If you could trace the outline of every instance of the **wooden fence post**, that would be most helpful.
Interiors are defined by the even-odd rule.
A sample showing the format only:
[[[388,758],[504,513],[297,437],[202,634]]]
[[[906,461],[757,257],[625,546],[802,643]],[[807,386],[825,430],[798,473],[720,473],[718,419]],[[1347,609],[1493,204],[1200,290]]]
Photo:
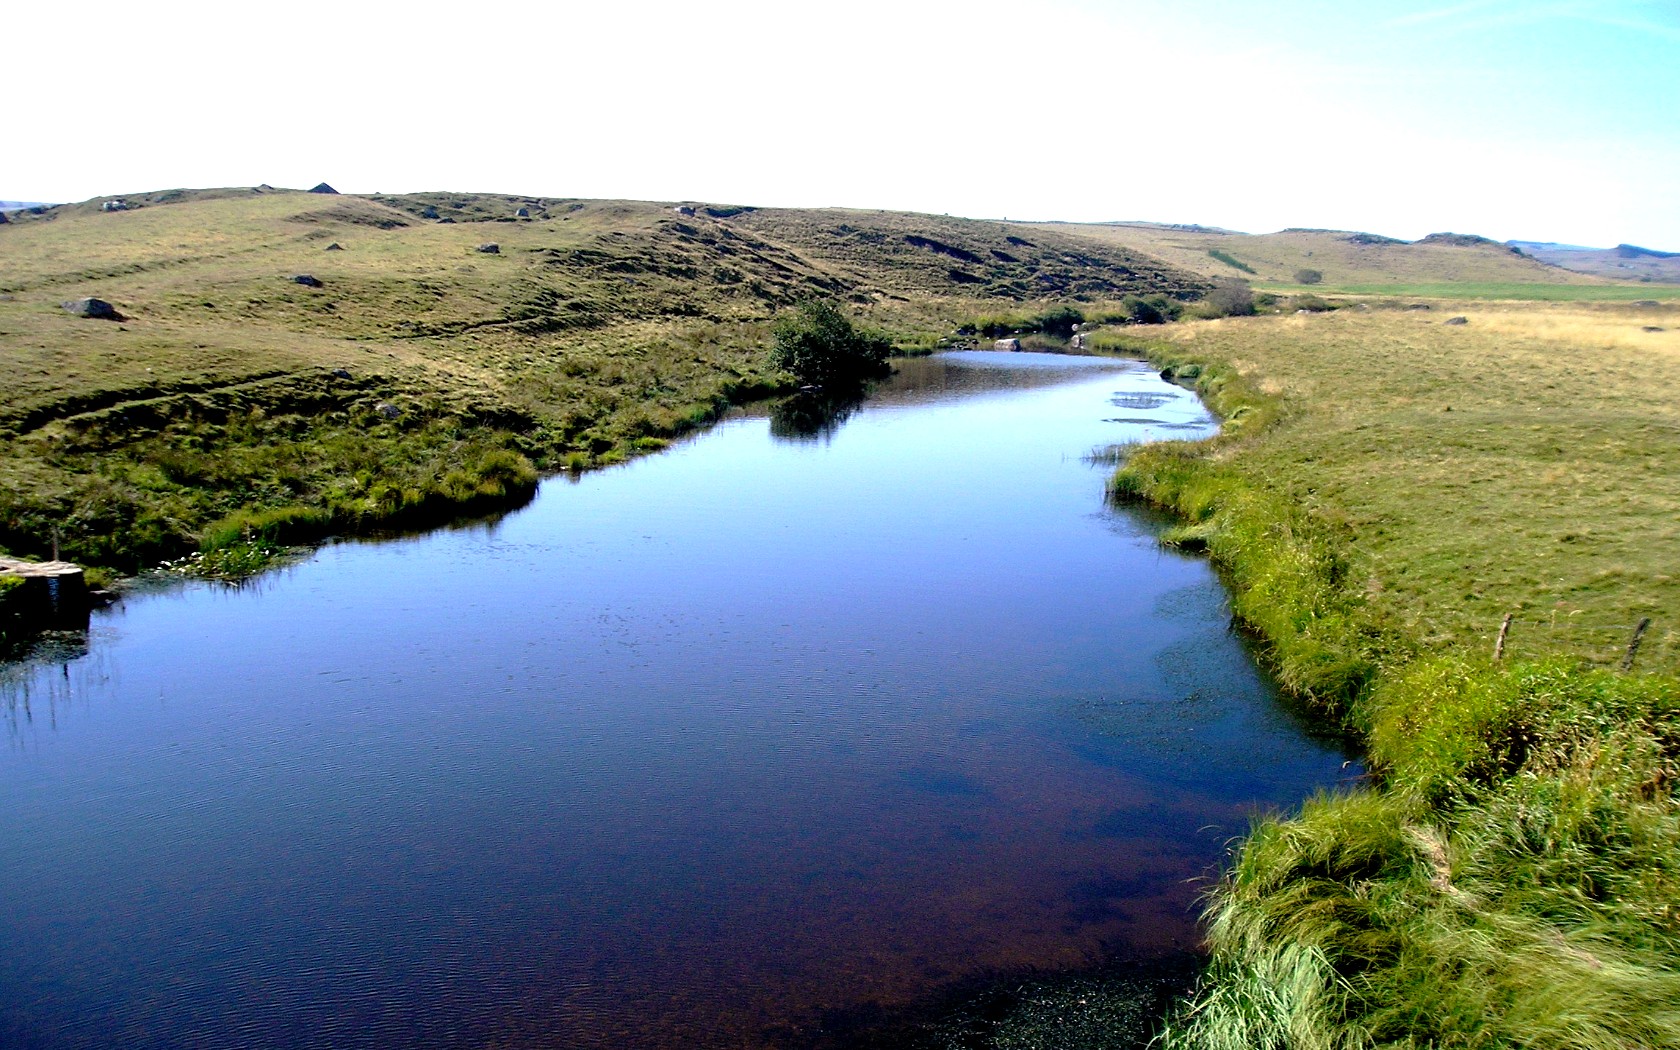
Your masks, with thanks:
[[[1508,612],[1504,617],[1496,638],[1493,657],[1496,663],[1501,662],[1503,658],[1505,646],[1509,629],[1513,620],[1514,614]]]
[[[1652,621],[1650,617],[1644,617],[1639,622],[1636,627],[1620,666],[1620,671],[1624,673],[1631,671],[1638,650],[1644,634]]]

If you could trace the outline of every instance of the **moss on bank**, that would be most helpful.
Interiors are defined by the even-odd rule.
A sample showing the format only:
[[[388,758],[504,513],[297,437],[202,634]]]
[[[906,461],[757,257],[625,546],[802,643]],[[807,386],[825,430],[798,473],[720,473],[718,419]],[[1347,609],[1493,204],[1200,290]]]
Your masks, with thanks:
[[[1113,479],[1113,495],[1169,507],[1184,519],[1167,540],[1208,550],[1233,585],[1235,612],[1260,635],[1281,681],[1366,742],[1372,776],[1367,787],[1309,800],[1297,816],[1261,818],[1209,902],[1211,964],[1197,994],[1179,1011],[1162,1042],[1170,1048],[1357,1048],[1383,1046],[1680,1047],[1680,811],[1672,790],[1680,770],[1680,682],[1666,675],[1626,675],[1561,657],[1502,664],[1456,645],[1429,645],[1372,600],[1347,522],[1312,510],[1272,481],[1251,453],[1253,442],[1270,429],[1298,425],[1294,405],[1224,357],[1157,343],[1145,348],[1168,373],[1194,383],[1227,426],[1208,442],[1151,444],[1135,451]]]

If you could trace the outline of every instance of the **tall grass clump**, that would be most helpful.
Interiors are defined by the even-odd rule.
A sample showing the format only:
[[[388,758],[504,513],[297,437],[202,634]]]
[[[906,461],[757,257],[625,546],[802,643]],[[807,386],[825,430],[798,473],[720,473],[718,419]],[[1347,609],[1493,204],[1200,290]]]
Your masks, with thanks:
[[[333,518],[331,512],[319,507],[293,505],[262,509],[241,509],[228,514],[205,529],[200,540],[200,550],[206,552],[228,548],[240,543],[259,542],[271,544],[303,543],[317,538],[330,528]]]
[[[1680,688],[1669,678],[1636,678],[1545,663],[1501,668],[1432,662],[1375,689],[1363,717],[1374,725],[1372,761],[1378,783],[1352,793],[1314,798],[1296,817],[1258,822],[1209,909],[1209,940],[1215,959],[1195,1000],[1180,1012],[1166,1045],[1181,1047],[1423,1046],[1588,1048],[1680,1047],[1680,812],[1671,790],[1680,765]]]

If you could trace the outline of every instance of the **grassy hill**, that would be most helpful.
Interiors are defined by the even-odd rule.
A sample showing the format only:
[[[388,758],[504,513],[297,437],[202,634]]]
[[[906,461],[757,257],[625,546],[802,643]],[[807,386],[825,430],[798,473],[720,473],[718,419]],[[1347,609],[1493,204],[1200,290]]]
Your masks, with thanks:
[[[1112,302],[1137,291],[1196,298],[1207,282],[1132,251],[1051,230],[1026,236],[1003,224],[885,212],[801,211],[450,193],[360,197],[255,188],[142,193],[20,214],[0,228],[0,363],[9,379],[0,415],[0,547],[24,556],[47,553],[56,535],[66,556],[127,572],[202,545],[246,548],[333,531],[411,524],[519,498],[541,470],[578,469],[632,455],[787,381],[763,363],[769,318],[800,298],[835,298],[909,348],[930,346],[973,314],[1054,301]],[[59,304],[91,295],[115,304],[120,322],[74,317]]]
[[[1294,229],[1261,235],[1148,223],[1034,225],[1034,229],[1052,229],[1102,244],[1147,254],[1209,279],[1239,277],[1262,287],[1298,287],[1297,271],[1315,270],[1322,274],[1321,291],[1501,298],[1641,298],[1639,290],[1549,265],[1518,253],[1497,242],[1473,236],[1437,235],[1413,243],[1360,232]]]

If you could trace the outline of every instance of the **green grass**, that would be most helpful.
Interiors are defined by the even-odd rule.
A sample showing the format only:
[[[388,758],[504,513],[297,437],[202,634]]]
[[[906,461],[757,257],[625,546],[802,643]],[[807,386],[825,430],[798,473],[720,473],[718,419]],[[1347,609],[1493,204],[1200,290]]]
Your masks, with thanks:
[[[1172,506],[1184,521],[1167,539],[1208,549],[1232,582],[1236,612],[1257,630],[1283,682],[1368,746],[1369,785],[1309,801],[1297,816],[1261,818],[1209,902],[1211,965],[1196,996],[1176,1013],[1165,1047],[1680,1047],[1680,843],[1680,652],[1663,611],[1680,607],[1667,563],[1680,491],[1669,463],[1680,427],[1670,395],[1680,380],[1680,348],[1671,332],[1645,332],[1671,308],[1536,304],[1476,307],[1465,326],[1445,326],[1430,312],[1369,310],[1171,326],[1141,345],[1231,422],[1214,440],[1138,448],[1114,479],[1115,494]],[[1637,615],[1655,616],[1659,642],[1641,651],[1638,674],[1613,671]],[[1493,662],[1490,641],[1504,610],[1519,614],[1503,663]]]

